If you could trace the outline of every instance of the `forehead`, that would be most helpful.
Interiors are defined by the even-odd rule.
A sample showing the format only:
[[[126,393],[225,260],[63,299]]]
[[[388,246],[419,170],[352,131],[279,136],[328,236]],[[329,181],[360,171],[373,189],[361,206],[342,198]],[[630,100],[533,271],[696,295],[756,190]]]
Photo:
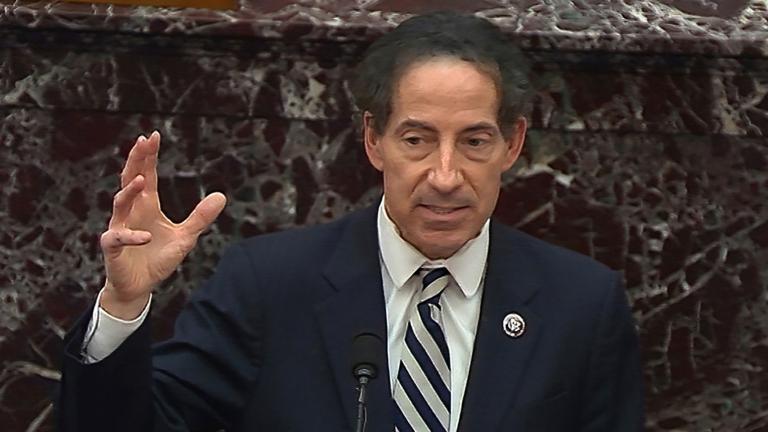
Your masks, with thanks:
[[[442,118],[451,119],[458,117],[474,117],[473,121],[482,120],[495,122],[498,109],[499,92],[493,78],[476,64],[453,58],[437,58],[415,63],[404,70],[395,86],[392,101],[392,117],[410,117],[415,115],[426,116]]]

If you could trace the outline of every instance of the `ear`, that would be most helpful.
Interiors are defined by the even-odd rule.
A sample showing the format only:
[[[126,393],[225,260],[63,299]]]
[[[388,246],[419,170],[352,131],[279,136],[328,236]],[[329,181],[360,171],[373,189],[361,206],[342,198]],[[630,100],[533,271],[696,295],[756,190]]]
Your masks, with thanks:
[[[504,163],[503,166],[504,171],[508,170],[517,160],[522,150],[524,144],[527,127],[527,121],[525,117],[521,116],[516,120],[513,132],[507,140],[507,145]]]
[[[374,117],[370,112],[366,111],[363,115],[363,134],[365,150],[370,163],[379,171],[383,171],[383,158],[381,152],[380,136],[376,132],[374,128]]]

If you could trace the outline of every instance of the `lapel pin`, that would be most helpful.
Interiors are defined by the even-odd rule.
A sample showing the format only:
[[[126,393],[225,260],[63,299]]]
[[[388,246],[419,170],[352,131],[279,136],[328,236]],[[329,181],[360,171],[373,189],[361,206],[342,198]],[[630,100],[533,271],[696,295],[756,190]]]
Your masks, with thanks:
[[[524,334],[526,325],[524,319],[519,314],[515,313],[510,313],[506,315],[503,321],[503,328],[505,332],[509,337],[514,338],[518,338]]]

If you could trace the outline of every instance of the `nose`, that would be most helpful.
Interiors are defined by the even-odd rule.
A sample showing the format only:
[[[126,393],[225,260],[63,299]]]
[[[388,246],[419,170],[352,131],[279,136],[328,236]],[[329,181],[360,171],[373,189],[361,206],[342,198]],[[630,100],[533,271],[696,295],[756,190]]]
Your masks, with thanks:
[[[457,153],[453,143],[444,142],[440,144],[438,151],[438,156],[436,164],[430,171],[427,178],[430,185],[437,191],[441,193],[448,194],[458,189],[463,184],[464,179],[458,164],[460,156]]]

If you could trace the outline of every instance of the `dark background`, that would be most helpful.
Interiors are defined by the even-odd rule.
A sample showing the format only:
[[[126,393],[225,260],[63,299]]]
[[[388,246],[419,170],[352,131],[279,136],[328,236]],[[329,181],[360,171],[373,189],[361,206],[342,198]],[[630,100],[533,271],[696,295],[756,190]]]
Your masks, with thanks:
[[[215,226],[156,297],[157,337],[166,337],[186,297],[210,272],[223,245],[241,237],[330,220],[379,199],[379,178],[364,158],[346,81],[352,66],[370,41],[412,13],[444,7],[479,13],[504,27],[527,53],[536,90],[525,154],[505,179],[497,217],[539,237],[592,256],[623,273],[643,341],[649,431],[768,431],[768,158],[768,8],[764,1],[547,1],[306,1],[297,4],[281,1],[242,1],[240,10],[222,12],[19,2],[0,5],[0,396],[0,429],[11,432],[52,430],[49,394],[56,379],[63,333],[84,310],[104,281],[97,237],[105,228],[122,163],[137,134],[162,131],[160,182],[162,206],[173,219],[181,220],[205,193],[220,189],[231,201]]]

